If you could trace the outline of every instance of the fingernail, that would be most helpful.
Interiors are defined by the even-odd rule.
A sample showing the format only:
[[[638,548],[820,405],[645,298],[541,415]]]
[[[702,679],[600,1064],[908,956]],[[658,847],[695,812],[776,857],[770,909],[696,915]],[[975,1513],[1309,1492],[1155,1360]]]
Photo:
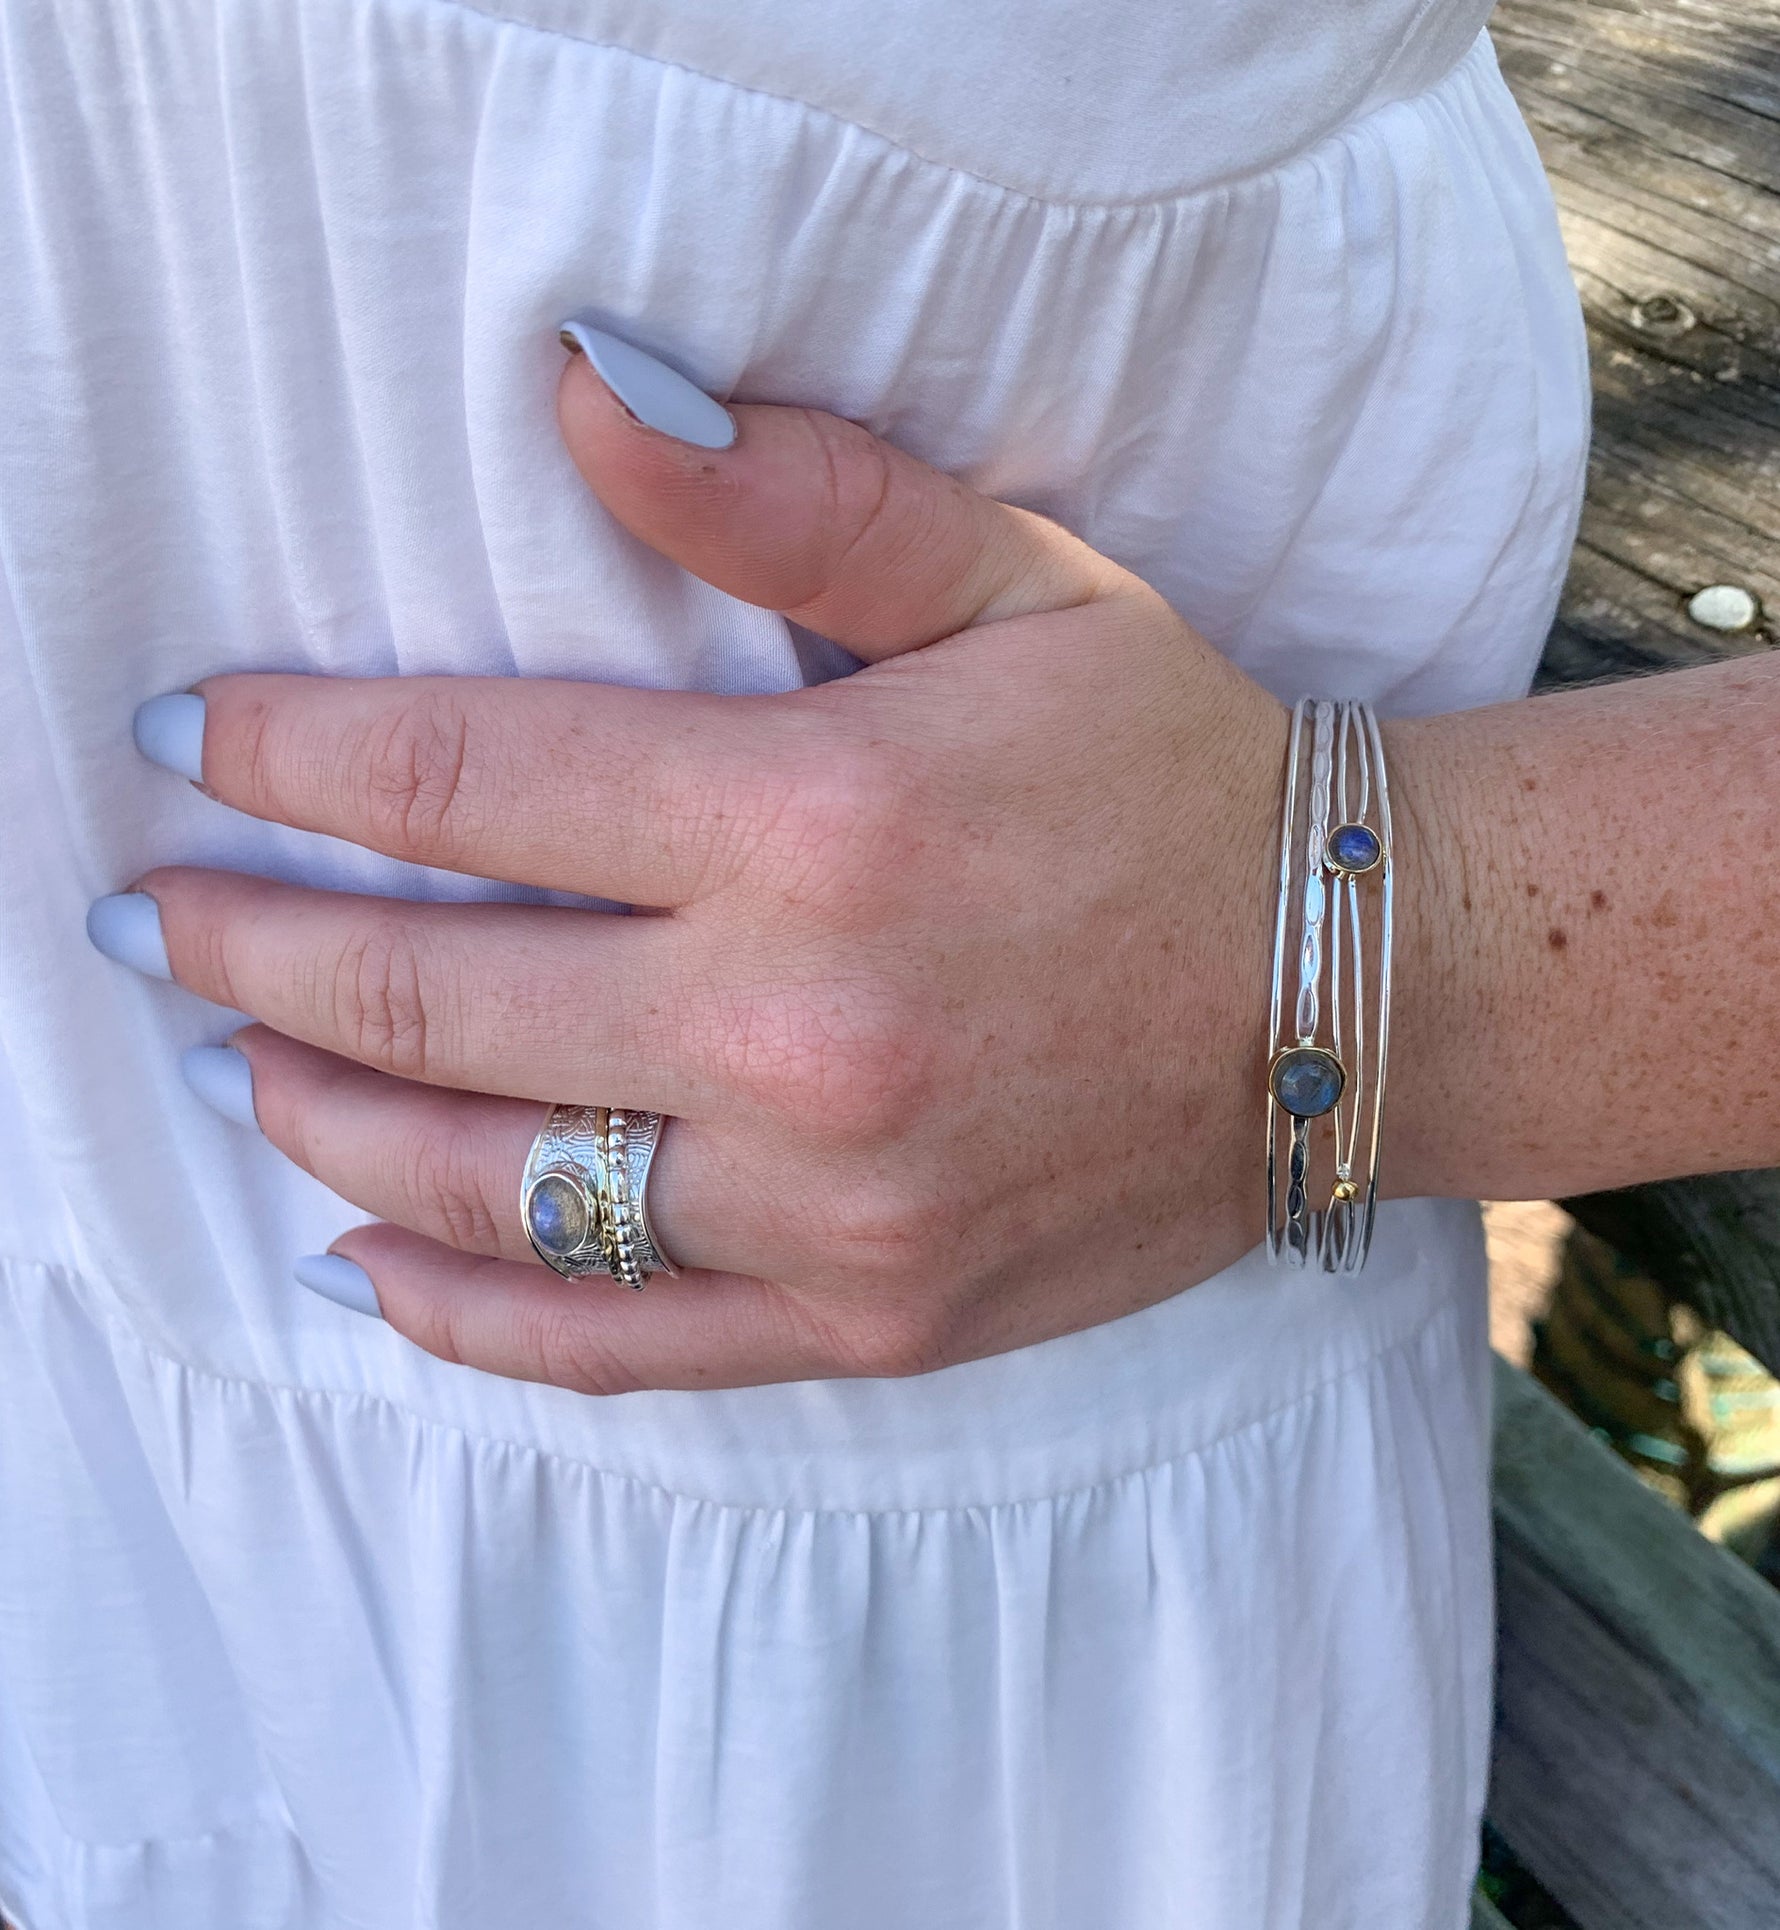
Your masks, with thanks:
[[[86,923],[88,939],[102,955],[149,976],[171,981],[172,975],[163,937],[159,907],[149,894],[134,892],[102,896],[90,906]]]
[[[135,711],[132,734],[138,751],[147,759],[195,782],[202,782],[202,750],[206,709],[204,698],[194,692],[167,694],[148,700]]]
[[[662,434],[696,446],[716,450],[729,448],[736,440],[737,426],[730,412],[677,371],[638,348],[572,317],[558,330],[561,341],[572,352],[582,352],[624,408],[643,425]]]
[[[259,1130],[254,1106],[252,1069],[244,1054],[230,1046],[201,1046],[188,1049],[181,1057],[181,1072],[192,1091],[216,1112],[238,1124]]]
[[[293,1269],[294,1276],[300,1286],[347,1309],[380,1320],[382,1313],[372,1282],[364,1269],[343,1255],[324,1253],[298,1258]]]

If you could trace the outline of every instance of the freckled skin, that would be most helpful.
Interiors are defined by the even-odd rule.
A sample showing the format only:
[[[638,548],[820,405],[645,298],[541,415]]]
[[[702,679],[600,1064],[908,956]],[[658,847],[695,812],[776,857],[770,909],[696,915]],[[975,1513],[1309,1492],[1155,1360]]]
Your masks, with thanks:
[[[1687,670],[1392,727],[1392,796],[1441,791],[1439,808],[1415,813],[1424,836],[1403,848],[1401,896],[1414,957],[1392,1034],[1393,1184],[1501,1198],[1551,1197],[1686,1173],[1780,1164],[1780,1102],[1772,1069],[1780,1060],[1780,885],[1780,656]],[[1441,1092],[1464,1091],[1465,1107],[1442,1111]]]

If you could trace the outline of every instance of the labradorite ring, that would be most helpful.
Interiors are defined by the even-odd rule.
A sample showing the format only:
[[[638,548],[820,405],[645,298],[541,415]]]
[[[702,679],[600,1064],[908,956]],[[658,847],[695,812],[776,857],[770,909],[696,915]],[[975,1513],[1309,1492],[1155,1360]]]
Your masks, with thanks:
[[[656,1237],[648,1215],[647,1178],[666,1123],[659,1113],[560,1104],[552,1108],[528,1155],[521,1183],[521,1218],[528,1240],[540,1259],[562,1277],[576,1280],[600,1272],[629,1287],[641,1289],[652,1272],[679,1273]]]

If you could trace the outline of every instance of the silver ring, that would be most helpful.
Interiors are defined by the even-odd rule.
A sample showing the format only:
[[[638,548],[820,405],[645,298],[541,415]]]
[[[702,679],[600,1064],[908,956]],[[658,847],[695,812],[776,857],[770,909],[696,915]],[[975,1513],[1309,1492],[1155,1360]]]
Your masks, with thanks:
[[[648,1184],[654,1159],[663,1138],[668,1121],[665,1115],[646,1111],[612,1111],[611,1118],[613,1129],[621,1132],[632,1213],[633,1239],[644,1273],[659,1272],[678,1278],[681,1270],[669,1256],[655,1230],[649,1211]]]
[[[521,1181],[521,1221],[534,1253],[562,1277],[576,1279],[600,1272],[633,1289],[641,1289],[652,1272],[679,1273],[656,1237],[647,1215],[647,1180],[665,1123],[658,1113],[559,1104],[552,1108],[528,1155]]]

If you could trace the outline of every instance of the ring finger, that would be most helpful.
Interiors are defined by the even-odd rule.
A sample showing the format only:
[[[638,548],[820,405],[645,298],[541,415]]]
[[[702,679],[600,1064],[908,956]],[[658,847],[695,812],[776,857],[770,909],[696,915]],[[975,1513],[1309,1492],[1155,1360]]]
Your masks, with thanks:
[[[536,1102],[429,1087],[392,1077],[256,1025],[236,1034],[230,1044],[250,1068],[253,1111],[260,1129],[275,1146],[337,1194],[371,1214],[468,1253],[538,1264],[520,1221],[521,1174],[545,1114]],[[785,1240],[758,1188],[738,1170],[732,1143],[726,1134],[676,1117],[650,1169],[650,1213],[672,1258],[684,1268],[775,1278],[786,1260]]]

